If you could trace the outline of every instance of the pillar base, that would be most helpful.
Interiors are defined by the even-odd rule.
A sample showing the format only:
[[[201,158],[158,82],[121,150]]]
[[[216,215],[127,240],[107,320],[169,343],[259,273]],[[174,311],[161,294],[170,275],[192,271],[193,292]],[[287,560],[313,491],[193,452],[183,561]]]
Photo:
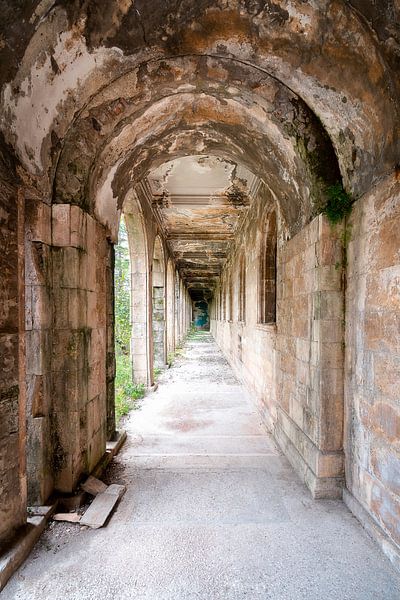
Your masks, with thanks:
[[[296,424],[286,415],[284,425],[280,418],[274,427],[274,437],[301,480],[308,486],[314,499],[334,499],[341,498],[344,484],[343,469],[343,455],[341,451],[334,453],[322,453]],[[294,443],[292,439],[296,439],[296,446]],[[299,448],[303,451],[304,455],[300,452]],[[287,432],[290,431],[290,438]]]

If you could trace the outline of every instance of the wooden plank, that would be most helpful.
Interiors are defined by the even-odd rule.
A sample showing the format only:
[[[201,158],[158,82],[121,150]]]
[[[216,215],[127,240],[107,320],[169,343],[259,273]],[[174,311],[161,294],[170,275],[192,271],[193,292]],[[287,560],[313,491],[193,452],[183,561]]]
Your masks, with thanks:
[[[119,499],[124,493],[126,489],[125,486],[114,484],[112,484],[103,492],[97,495],[83,516],[80,521],[81,525],[85,525],[96,529],[102,527],[115,507]]]
[[[105,492],[108,486],[98,479],[90,475],[85,482],[81,484],[81,488],[86,492],[94,496],[98,495],[97,494]]]
[[[77,523],[80,522],[81,516],[77,513],[57,513],[52,516],[53,520],[58,521],[64,521],[73,523]]]

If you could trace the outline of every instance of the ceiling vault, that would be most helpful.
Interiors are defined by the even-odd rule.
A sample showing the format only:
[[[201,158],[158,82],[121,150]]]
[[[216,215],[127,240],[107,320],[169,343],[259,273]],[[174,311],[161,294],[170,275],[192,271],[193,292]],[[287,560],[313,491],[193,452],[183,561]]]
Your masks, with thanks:
[[[172,160],[152,169],[140,184],[156,216],[175,261],[178,270],[193,297],[212,295],[229,252],[229,248],[248,211],[249,207],[259,188],[260,180],[246,168],[235,162],[212,155],[192,155]]]

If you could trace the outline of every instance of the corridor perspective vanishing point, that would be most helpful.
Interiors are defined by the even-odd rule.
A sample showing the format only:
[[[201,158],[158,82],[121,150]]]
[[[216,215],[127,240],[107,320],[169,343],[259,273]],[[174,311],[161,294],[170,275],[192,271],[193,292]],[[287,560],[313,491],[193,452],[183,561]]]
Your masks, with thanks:
[[[0,591],[6,600],[168,599],[397,600],[400,593],[400,0],[1,0],[0,15]],[[107,525],[99,530],[51,522],[51,512],[65,497],[72,501],[91,472],[99,474],[123,436],[127,429],[127,442],[108,468],[128,488]],[[120,352],[124,358],[126,413],[135,394],[146,396],[119,422]],[[118,339],[118,291],[122,287],[127,293],[125,342]],[[126,235],[126,277],[120,285],[116,250],[122,226]]]

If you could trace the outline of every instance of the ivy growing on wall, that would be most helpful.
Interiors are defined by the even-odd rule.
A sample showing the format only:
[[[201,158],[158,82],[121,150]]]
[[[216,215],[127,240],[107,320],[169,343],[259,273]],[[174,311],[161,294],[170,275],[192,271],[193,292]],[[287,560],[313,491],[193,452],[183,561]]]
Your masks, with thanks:
[[[351,213],[353,200],[349,194],[345,190],[341,182],[338,182],[325,188],[326,203],[321,212],[326,215],[330,223],[335,224],[341,221]]]

